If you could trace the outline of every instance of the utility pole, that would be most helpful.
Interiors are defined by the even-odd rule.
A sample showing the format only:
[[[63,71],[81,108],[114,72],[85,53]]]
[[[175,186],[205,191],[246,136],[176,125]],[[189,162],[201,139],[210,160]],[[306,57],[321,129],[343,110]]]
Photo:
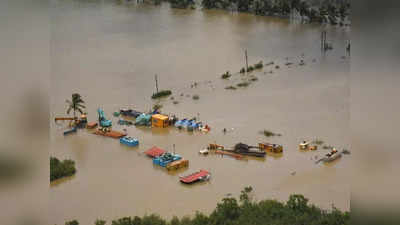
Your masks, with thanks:
[[[158,90],[158,84],[157,73],[155,76],[156,92],[156,93],[160,92]]]
[[[246,69],[246,73],[248,70],[248,62],[247,49],[245,49],[245,57]]]

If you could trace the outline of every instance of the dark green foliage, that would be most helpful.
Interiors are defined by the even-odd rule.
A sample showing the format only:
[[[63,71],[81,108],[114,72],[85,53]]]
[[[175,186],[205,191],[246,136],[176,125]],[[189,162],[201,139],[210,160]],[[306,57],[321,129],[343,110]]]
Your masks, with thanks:
[[[236,198],[229,197],[223,199],[217,206],[209,216],[203,214],[198,212],[192,217],[184,217],[181,219],[174,217],[168,222],[157,215],[153,214],[149,216],[131,218],[127,217],[112,221],[112,225],[349,225],[350,215],[348,212],[342,212],[334,207],[329,211],[323,210],[315,206],[308,203],[308,199],[301,195],[297,194],[291,195],[286,203],[282,203],[274,200],[253,201],[250,196],[253,190],[251,186],[245,188],[241,191],[239,203]],[[66,223],[66,225],[78,225],[77,220],[76,223]]]
[[[289,16],[290,12],[295,9],[303,16],[307,16],[310,22],[330,22],[332,24],[338,23],[334,17],[337,16],[341,17],[342,19],[349,15],[350,7],[349,0],[337,1],[334,4],[333,1],[320,1],[319,3],[315,2],[300,0],[201,0],[202,7],[206,9],[215,9],[236,10],[240,12],[245,12],[257,15],[266,15]],[[317,11],[314,7],[319,4],[321,6]],[[326,20],[324,15],[328,15],[330,19]]]
[[[74,116],[75,118],[76,116],[76,111],[79,111],[82,115],[83,113],[83,108],[85,108],[85,106],[83,104],[85,103],[81,98],[80,94],[76,93],[72,94],[72,99],[70,100],[66,100],[66,102],[68,105],[67,114],[69,114],[71,110],[73,110]]]
[[[249,66],[247,69],[247,72],[250,72],[254,70],[254,67],[253,66]]]
[[[200,96],[199,98],[199,95],[196,94],[192,96],[192,99],[195,100],[199,100]]]
[[[228,71],[220,76],[222,77],[220,78],[225,79],[229,79],[227,78],[231,77],[231,75],[229,71]]]
[[[255,64],[254,67],[255,69],[259,69],[263,68],[263,63],[261,60],[260,62]]]
[[[162,90],[158,92],[153,94],[152,97],[152,99],[155,99],[171,95],[172,93],[172,91],[168,90]]]
[[[189,7],[192,8],[194,8],[195,3],[194,0],[169,0],[170,4],[172,8],[178,8],[185,9]]]
[[[72,221],[68,221],[64,224],[67,225],[79,225],[79,222],[76,220],[70,220]]]
[[[237,86],[240,87],[246,87],[251,83],[247,82],[240,82],[242,83],[238,83]]]
[[[281,136],[281,134],[277,133],[275,133],[271,131],[264,129],[264,130],[260,132],[262,134],[267,137],[276,136]]]
[[[242,69],[241,67],[240,73],[245,73],[246,71],[247,70],[243,67]]]
[[[233,86],[228,86],[226,87],[225,88],[225,89],[230,90],[236,90],[237,88]]]
[[[52,181],[63,177],[70,176],[71,176],[76,173],[75,164],[75,162],[71,160],[67,160],[61,161],[58,159],[54,157],[50,157],[50,181]]]
[[[106,223],[106,221],[104,220],[98,219],[95,221],[95,225],[105,225]]]

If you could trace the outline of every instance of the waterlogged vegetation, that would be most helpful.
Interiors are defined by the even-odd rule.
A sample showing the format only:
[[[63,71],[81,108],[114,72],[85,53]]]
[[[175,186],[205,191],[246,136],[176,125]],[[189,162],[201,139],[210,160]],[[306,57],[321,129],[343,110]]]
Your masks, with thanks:
[[[170,90],[162,90],[158,92],[157,92],[152,95],[152,99],[155,99],[168,96],[172,94],[172,91]]]
[[[338,24],[343,26],[350,13],[350,4],[349,0],[329,1],[319,0],[310,1],[312,0],[202,0],[201,3],[204,9],[222,9],[232,11],[244,12],[264,16],[273,16],[288,17],[292,15],[296,15],[300,17],[302,21],[307,22],[329,23],[334,25]]]
[[[222,80],[223,79],[227,79],[231,77],[232,76],[228,70],[227,72],[221,75]]]
[[[272,132],[272,131],[265,129],[261,131],[260,132],[260,133],[267,137],[277,136],[281,136],[281,134]]]
[[[65,160],[61,161],[55,157],[50,157],[50,181],[52,181],[65,177],[71,176],[75,174],[76,173],[75,162],[71,160]]]
[[[179,218],[175,217],[168,221],[155,214],[147,215],[140,217],[125,217],[111,221],[110,225],[263,225],[267,224],[280,225],[323,225],[348,225],[350,222],[350,216],[349,212],[343,212],[333,206],[331,210],[324,210],[308,202],[309,200],[302,195],[296,194],[291,195],[286,202],[280,202],[276,200],[269,200],[255,201],[252,194],[253,188],[250,186],[243,189],[238,199],[233,197],[225,197],[217,205],[210,215],[206,215],[200,212],[196,212],[195,216]],[[80,225],[76,219],[65,223],[65,225]],[[106,221],[97,219],[94,225],[106,225]]]
[[[243,82],[239,83],[238,82],[237,87],[246,87],[250,85],[250,83],[245,81]]]

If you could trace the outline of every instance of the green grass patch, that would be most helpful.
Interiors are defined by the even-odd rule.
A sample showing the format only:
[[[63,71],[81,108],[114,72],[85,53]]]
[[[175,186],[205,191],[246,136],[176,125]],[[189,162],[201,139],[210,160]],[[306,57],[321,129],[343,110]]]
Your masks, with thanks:
[[[170,90],[162,90],[158,92],[153,94],[151,98],[154,99],[155,99],[168,96],[172,94],[172,91]]]

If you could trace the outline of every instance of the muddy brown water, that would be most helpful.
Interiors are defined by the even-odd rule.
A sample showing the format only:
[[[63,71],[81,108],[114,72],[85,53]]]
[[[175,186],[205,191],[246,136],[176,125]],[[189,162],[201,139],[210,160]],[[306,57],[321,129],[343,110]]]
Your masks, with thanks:
[[[70,219],[77,219],[83,224],[91,224],[98,218],[110,220],[122,217],[155,213],[167,217],[193,214],[197,210],[208,214],[227,193],[237,196],[244,187],[250,185],[254,188],[254,198],[258,200],[269,198],[285,201],[291,193],[304,194],[314,204],[327,209],[333,204],[340,209],[349,210],[350,203],[349,168],[351,156],[345,155],[335,163],[316,165],[312,159],[327,152],[320,147],[316,152],[300,152],[297,144],[304,139],[319,138],[340,149],[349,146],[349,57],[344,58],[346,41],[349,37],[349,29],[326,27],[329,41],[333,43],[334,50],[321,54],[319,41],[322,26],[298,24],[281,19],[210,10],[175,10],[164,4],[157,6],[129,3],[117,4],[113,1],[53,1],[51,11],[51,115],[50,125],[51,155],[76,160],[77,175],[50,185],[50,224],[61,224]],[[54,123],[54,116],[64,116],[66,109],[65,100],[78,91],[86,102],[89,121],[97,120],[97,107],[102,107],[116,130],[127,129],[129,135],[139,139],[140,147],[132,148],[121,145],[118,140],[94,135],[84,129],[65,137],[62,134],[68,123]],[[198,116],[213,129],[207,135],[199,132],[190,133],[173,128],[143,128],[120,126],[112,113],[122,107],[130,107],[142,111],[149,110],[157,101],[163,105],[162,111],[186,118]],[[282,143],[284,150],[283,156],[268,156],[264,159],[236,160],[227,156],[212,155],[202,156],[197,153],[209,143],[217,143],[231,148],[237,141],[255,145],[259,142]],[[176,152],[190,161],[189,168],[171,174],[153,164],[143,153],[154,145],[172,152],[174,143]],[[229,80],[219,79],[224,71],[238,72],[244,63],[244,49],[248,49],[249,63],[274,61],[281,69],[269,66],[251,73],[259,79],[247,87],[229,91],[223,88],[240,82],[247,77],[236,74]],[[213,173],[210,182],[189,186],[180,184],[178,177],[202,168]],[[155,91],[154,74],[158,75],[160,89],[171,89],[177,104],[168,98],[152,102],[150,96]],[[267,138],[258,133],[265,128],[283,136]],[[298,66],[303,53],[306,65]],[[198,82],[197,88],[190,88],[192,82]],[[200,96],[199,100],[192,100],[194,93]],[[287,61],[294,62],[291,66],[284,65]],[[223,128],[228,130],[224,135]]]

